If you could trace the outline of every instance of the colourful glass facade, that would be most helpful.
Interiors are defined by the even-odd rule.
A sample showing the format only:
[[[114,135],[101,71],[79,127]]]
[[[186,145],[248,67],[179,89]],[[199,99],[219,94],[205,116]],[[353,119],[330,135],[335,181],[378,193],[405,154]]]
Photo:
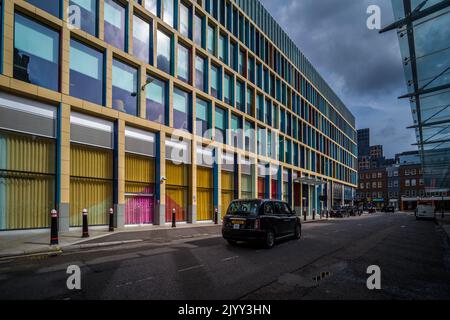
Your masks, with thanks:
[[[123,0],[57,1],[59,9],[48,16],[48,9],[40,1],[2,1],[0,99],[0,230],[48,227],[49,212],[53,207],[59,211],[62,230],[81,225],[81,210],[88,209],[90,225],[106,225],[110,208],[115,210],[117,227],[127,224],[162,224],[170,222],[175,208],[177,221],[210,221],[216,208],[223,214],[231,200],[237,198],[278,197],[301,207],[310,204],[317,208],[328,205],[317,200],[326,188],[332,196],[341,190],[356,187],[356,134],[353,116],[258,1],[205,0],[201,1],[127,1]],[[194,150],[212,145],[214,155],[231,154],[232,163],[227,167],[220,163],[207,166],[198,162]],[[54,109],[52,133],[40,131],[41,123],[29,120],[36,115],[32,110],[44,103]],[[181,135],[189,152],[183,163],[175,163],[170,155],[169,141],[175,132]],[[287,174],[279,177],[276,185],[258,172],[258,163],[274,165]],[[70,27],[66,24],[69,4],[81,7],[81,26]],[[22,135],[28,146],[20,159],[13,155],[23,146],[14,137]],[[4,93],[28,101],[23,105],[11,98],[3,99]],[[43,123],[50,118],[39,111]],[[36,166],[27,168],[26,161]],[[18,119],[15,123],[2,119]]]

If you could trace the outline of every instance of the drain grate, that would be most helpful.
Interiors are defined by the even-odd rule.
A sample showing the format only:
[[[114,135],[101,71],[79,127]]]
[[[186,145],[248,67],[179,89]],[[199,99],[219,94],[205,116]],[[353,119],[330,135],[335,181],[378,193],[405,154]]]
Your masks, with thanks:
[[[318,275],[312,278],[313,280],[314,281],[318,282],[323,280],[331,276],[331,272],[327,271],[323,271],[325,272],[322,272]]]

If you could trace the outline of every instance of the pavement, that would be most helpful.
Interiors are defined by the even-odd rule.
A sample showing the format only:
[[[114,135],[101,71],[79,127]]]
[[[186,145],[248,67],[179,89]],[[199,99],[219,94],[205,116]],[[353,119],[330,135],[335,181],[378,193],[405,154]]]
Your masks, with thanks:
[[[68,232],[59,233],[59,245],[49,245],[50,239],[50,229],[11,231],[0,232],[0,259],[30,255],[47,254],[60,254],[61,252],[96,247],[119,245],[147,240],[159,242],[166,242],[172,239],[182,238],[197,237],[204,235],[208,235],[208,229],[213,230],[216,234],[219,233],[221,227],[217,226],[212,223],[199,223],[195,224],[179,223],[174,230],[170,224],[159,226],[154,225],[142,226],[134,226],[117,229],[113,232],[109,232],[107,226],[97,227],[93,227],[89,229],[90,238],[81,238],[82,233],[81,228],[73,228]],[[306,223],[309,223],[322,220],[318,218],[317,220],[307,220]]]
[[[90,299],[149,299],[208,300],[225,299],[229,300],[320,299],[399,299],[403,300],[432,299],[450,299],[450,242],[441,226],[432,221],[416,221],[412,214],[397,213],[393,214],[376,214],[303,224],[302,239],[279,242],[271,251],[258,246],[242,244],[235,246],[228,245],[220,236],[220,226],[205,226],[198,228],[178,228],[174,230],[154,230],[151,237],[144,232],[136,233],[143,241],[113,246],[95,247],[63,252],[56,256],[32,256],[0,261],[0,299],[42,299],[67,300]],[[67,290],[66,283],[68,278],[67,267],[77,265],[81,271],[81,290]],[[379,266],[381,273],[381,290],[368,290],[366,283],[368,277],[367,268],[373,265]],[[115,233],[100,241],[128,241],[130,234],[122,233],[123,238]]]
[[[59,233],[59,245],[50,245],[50,229],[30,230],[12,231],[0,232],[0,259],[30,255],[41,254],[49,254],[60,253],[67,250],[71,250],[80,249],[97,246],[118,245],[131,242],[138,242],[142,233],[150,235],[157,231],[165,231],[173,229],[168,225],[158,226],[148,225],[150,226],[129,227],[117,229],[113,232],[109,232],[107,226],[97,227],[93,227],[89,229],[90,238],[82,238],[82,233],[81,228],[73,228],[68,232]],[[192,228],[199,229],[214,225],[211,223],[206,224],[177,224],[177,230],[192,229]],[[119,235],[125,238],[121,240],[113,240]]]

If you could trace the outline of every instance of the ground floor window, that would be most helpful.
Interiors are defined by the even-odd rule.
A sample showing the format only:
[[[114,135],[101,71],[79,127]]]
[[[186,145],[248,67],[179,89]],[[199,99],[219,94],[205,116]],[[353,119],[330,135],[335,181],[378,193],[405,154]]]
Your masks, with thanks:
[[[250,175],[242,174],[241,177],[241,198],[244,199],[250,199],[253,197],[252,188],[252,176]]]
[[[289,195],[289,186],[288,182],[283,182],[283,201],[290,202],[288,201]]]
[[[171,160],[166,160],[166,176],[167,180],[166,185],[166,222],[172,222],[172,210],[175,209],[176,213],[176,221],[181,222],[187,220],[188,188],[188,165],[184,164],[175,165]]]
[[[207,221],[213,219],[214,208],[213,195],[214,191],[213,184],[213,177],[212,168],[202,167],[197,167],[197,221]]]
[[[272,179],[271,182],[271,199],[279,199],[278,194],[278,181],[274,179]]]
[[[258,177],[258,197],[259,199],[263,199],[266,198],[265,193],[266,186],[266,182],[264,177]]]
[[[154,221],[154,212],[155,164],[155,159],[150,157],[127,153],[125,159],[125,224],[129,225],[142,224],[152,224]]]
[[[75,227],[82,225],[82,213],[83,209],[88,209],[88,221],[89,225],[106,225],[108,222],[108,217],[109,209],[113,207],[113,150],[100,148],[77,144],[71,144],[71,151],[70,204],[70,226]]]
[[[36,136],[14,133],[0,130],[0,230],[43,228],[49,227],[50,218],[50,211],[55,208],[55,143],[54,139],[41,138]]]
[[[234,179],[234,172],[228,171],[222,171],[221,176],[221,198],[222,212],[222,216],[225,213],[234,197],[235,192]]]

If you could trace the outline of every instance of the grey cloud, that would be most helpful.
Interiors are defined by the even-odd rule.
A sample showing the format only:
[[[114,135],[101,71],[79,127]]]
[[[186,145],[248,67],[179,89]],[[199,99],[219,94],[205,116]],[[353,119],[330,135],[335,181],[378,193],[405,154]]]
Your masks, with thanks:
[[[369,30],[366,26],[367,15],[366,10],[370,4],[380,5],[382,16],[382,24],[385,25],[394,20],[390,0],[260,0],[263,4],[326,80],[356,116],[357,127],[370,127],[374,138],[380,144],[384,144],[388,156],[412,148],[410,144],[414,141],[414,132],[405,128],[412,123],[408,101],[398,101],[397,97],[404,93],[406,89],[397,37],[395,32],[380,35],[377,30]],[[394,126],[388,140],[383,132],[390,126]],[[379,141],[384,137],[386,141]]]

